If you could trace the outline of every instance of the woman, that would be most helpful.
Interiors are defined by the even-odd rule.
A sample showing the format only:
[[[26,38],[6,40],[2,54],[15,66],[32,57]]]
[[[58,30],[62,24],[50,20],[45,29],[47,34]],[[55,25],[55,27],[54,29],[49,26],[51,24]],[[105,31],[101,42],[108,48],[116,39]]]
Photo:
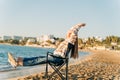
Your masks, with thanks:
[[[85,26],[85,24],[84,23],[78,24],[72,27],[67,33],[65,40],[62,42],[61,43],[58,47],[58,49],[57,47],[53,54],[60,57],[64,57],[68,55],[68,54],[71,49],[71,58],[78,58],[78,32],[80,28]],[[35,65],[42,64],[46,63],[46,56],[32,57],[28,58],[24,58],[18,57],[16,61],[10,52],[9,54],[8,52],[8,60],[11,65],[15,68],[18,66],[31,66]],[[49,57],[48,60],[49,61],[57,63],[61,63],[64,61],[61,59],[50,57]]]

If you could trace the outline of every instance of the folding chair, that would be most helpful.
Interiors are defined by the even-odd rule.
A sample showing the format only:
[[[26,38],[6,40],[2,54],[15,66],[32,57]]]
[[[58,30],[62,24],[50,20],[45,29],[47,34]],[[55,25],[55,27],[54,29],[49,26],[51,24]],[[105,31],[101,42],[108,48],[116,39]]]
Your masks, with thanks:
[[[56,58],[63,59],[64,62],[61,64],[55,64],[51,62],[48,62],[46,64],[46,71],[45,75],[47,79],[48,77],[48,80],[49,80],[53,77],[52,76],[56,75],[54,74],[56,73],[60,76],[61,80],[68,80],[68,59],[69,59],[67,55],[65,58],[64,58],[53,55],[51,52],[47,52],[47,61],[48,61],[48,56],[51,56]],[[66,65],[65,78],[60,71],[60,70],[65,64]],[[54,71],[54,72],[49,75],[48,74],[48,63]]]

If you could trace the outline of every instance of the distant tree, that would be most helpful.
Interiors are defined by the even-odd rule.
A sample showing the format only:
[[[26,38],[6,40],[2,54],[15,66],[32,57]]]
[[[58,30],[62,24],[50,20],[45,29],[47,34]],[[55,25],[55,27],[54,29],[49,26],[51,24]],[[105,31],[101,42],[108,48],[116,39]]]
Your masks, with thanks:
[[[83,40],[80,38],[79,37],[78,42],[79,46],[81,44],[83,44]]]
[[[4,43],[4,41],[2,40],[0,40],[0,43]]]
[[[64,38],[58,38],[58,41],[61,42],[65,40]]]
[[[25,45],[27,43],[23,40],[22,40],[20,41],[19,42],[20,45]]]
[[[89,39],[85,42],[89,45],[93,44],[92,43],[92,41],[90,37],[87,38]]]
[[[11,42],[9,43],[13,44],[17,44],[18,45],[19,44],[19,40],[11,40]]]
[[[45,42],[49,42],[48,43],[52,44],[52,41],[48,40]]]
[[[112,40],[111,41],[111,37],[107,36],[105,40],[105,43],[108,45],[110,45]]]

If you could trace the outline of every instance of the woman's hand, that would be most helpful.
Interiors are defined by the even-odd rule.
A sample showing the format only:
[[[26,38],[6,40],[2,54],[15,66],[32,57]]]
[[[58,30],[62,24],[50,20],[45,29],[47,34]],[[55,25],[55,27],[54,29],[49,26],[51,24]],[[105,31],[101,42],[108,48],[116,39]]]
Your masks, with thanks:
[[[87,24],[83,23],[78,24],[79,27],[83,27]]]

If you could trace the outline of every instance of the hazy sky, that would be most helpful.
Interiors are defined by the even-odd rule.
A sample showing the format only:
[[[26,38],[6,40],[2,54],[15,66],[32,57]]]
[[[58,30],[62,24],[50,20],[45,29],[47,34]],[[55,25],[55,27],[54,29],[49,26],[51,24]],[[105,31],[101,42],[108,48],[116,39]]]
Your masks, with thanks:
[[[79,33],[79,37],[84,38],[91,36],[98,36],[103,37],[107,36],[112,35],[120,36],[120,0],[0,0],[0,35],[7,35],[30,36],[37,37],[42,35],[45,34],[52,34],[56,37],[65,37],[65,35],[68,29],[76,24],[81,23],[83,22],[87,24],[85,28],[80,29]]]

